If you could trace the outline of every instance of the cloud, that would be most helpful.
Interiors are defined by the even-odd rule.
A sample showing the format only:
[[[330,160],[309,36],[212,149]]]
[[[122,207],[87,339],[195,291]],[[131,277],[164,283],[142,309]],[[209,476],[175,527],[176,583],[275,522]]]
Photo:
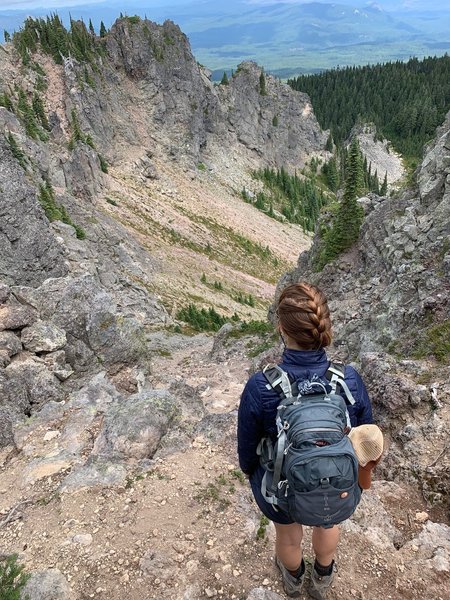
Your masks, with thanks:
[[[40,8],[49,9],[62,8],[85,5],[92,4],[99,4],[105,1],[103,0],[29,0],[0,0],[0,10],[28,10]]]

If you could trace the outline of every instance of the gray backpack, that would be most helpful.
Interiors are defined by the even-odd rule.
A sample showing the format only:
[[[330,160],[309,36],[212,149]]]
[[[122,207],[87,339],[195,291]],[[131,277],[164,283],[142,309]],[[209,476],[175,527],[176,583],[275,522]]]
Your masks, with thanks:
[[[266,501],[288,513],[295,522],[305,525],[329,528],[350,517],[360,501],[361,491],[358,485],[358,461],[350,440],[347,435],[351,427],[345,400],[337,391],[342,391],[351,405],[355,401],[344,380],[343,368],[331,364],[324,379],[315,375],[309,380],[301,380],[291,383],[288,374],[278,366],[268,366],[264,371],[268,389],[273,389],[279,394],[281,401],[278,407],[276,420],[278,436],[275,445],[270,438],[264,438],[258,446],[261,462],[266,471],[262,483],[261,491]]]

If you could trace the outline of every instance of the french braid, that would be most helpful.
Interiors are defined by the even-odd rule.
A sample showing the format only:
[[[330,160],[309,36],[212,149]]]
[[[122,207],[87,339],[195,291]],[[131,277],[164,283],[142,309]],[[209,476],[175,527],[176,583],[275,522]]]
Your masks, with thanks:
[[[278,304],[277,314],[281,328],[290,337],[303,349],[308,350],[318,349],[328,346],[332,340],[330,314],[326,298],[321,290],[313,285],[305,282],[301,282],[289,286],[282,291]]]

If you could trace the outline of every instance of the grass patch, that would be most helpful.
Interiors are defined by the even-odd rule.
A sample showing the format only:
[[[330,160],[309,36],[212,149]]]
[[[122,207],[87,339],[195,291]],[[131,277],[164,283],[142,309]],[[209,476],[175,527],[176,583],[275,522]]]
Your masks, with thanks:
[[[267,527],[269,524],[269,520],[266,516],[262,515],[260,519],[260,524],[257,530],[256,535],[256,539],[258,540],[262,540],[266,538],[266,535]]]
[[[235,479],[239,480],[239,482],[243,484],[245,481],[245,476],[243,472],[239,469],[233,469],[230,473],[231,477],[235,478]]]
[[[231,504],[230,500],[223,497],[221,491],[218,486],[214,483],[209,483],[204,487],[199,489],[197,493],[194,497],[194,499],[201,503],[206,504],[212,503],[216,504],[219,512],[222,512],[228,508]]]
[[[417,342],[413,352],[413,356],[420,359],[425,357],[432,356],[440,362],[445,362],[449,360],[450,356],[450,319],[427,328]]]

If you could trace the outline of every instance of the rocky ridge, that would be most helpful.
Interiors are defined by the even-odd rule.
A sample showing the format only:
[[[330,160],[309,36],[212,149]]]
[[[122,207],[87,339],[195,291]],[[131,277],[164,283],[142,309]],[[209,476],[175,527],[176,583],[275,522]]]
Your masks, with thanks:
[[[213,305],[223,313],[253,318],[263,314],[279,272],[294,260],[296,248],[310,242],[298,226],[279,223],[241,202],[240,192],[251,179],[250,169],[265,164],[301,163],[308,155],[322,151],[326,139],[312,113],[309,100],[267,75],[264,95],[259,88],[260,67],[246,62],[228,86],[213,86],[205,69],[196,63],[186,38],[174,23],[157,24],[124,18],[117,21],[104,41],[104,50],[96,64],[81,64],[69,56],[60,67],[47,56],[35,54],[31,68],[22,65],[11,44],[5,45],[0,64],[1,93],[14,96],[16,89],[30,98],[39,87],[48,116],[49,130],[36,138],[29,137],[22,112],[0,107],[0,125],[5,133],[0,142],[2,186],[0,192],[0,278],[4,282],[0,316],[4,342],[1,352],[2,409],[5,419],[3,444],[11,440],[11,422],[38,409],[45,400],[60,400],[103,368],[118,381],[118,387],[132,393],[145,377],[149,351],[146,336],[152,328],[171,323],[178,309],[189,302]],[[254,307],[244,306],[235,298],[241,292],[257,297]],[[49,195],[53,213],[69,215],[71,219],[48,221]],[[279,114],[280,126],[271,126],[274,113]],[[260,244],[266,233],[267,246]],[[203,271],[206,282],[199,281]]]

